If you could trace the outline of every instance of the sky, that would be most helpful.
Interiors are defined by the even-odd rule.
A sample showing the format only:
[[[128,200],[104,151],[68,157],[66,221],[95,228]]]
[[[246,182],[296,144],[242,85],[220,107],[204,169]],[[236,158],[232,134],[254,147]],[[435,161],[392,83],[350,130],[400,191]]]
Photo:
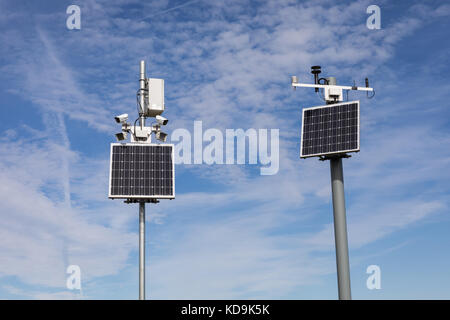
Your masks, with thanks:
[[[109,151],[119,129],[113,116],[124,113],[135,119],[140,59],[146,61],[148,77],[165,79],[166,133],[182,128],[193,134],[194,121],[202,121],[203,129],[279,129],[279,170],[273,175],[260,175],[261,164],[176,164],[176,199],[147,205],[146,262],[147,299],[337,299],[337,287],[329,163],[299,157],[301,108],[324,104],[311,88],[292,90],[289,77],[296,74],[301,82],[312,83],[311,65],[322,65],[322,76],[336,76],[338,84],[363,86],[367,76],[377,95],[369,100],[364,93],[350,92],[349,97],[361,102],[361,151],[343,160],[345,185],[352,292],[353,299],[450,299],[450,232],[449,200],[450,162],[450,42],[450,5],[445,1],[334,1],[330,0],[282,1],[144,1],[12,1],[0,0],[0,116],[3,121],[0,133],[0,299],[136,299],[138,295],[138,205],[108,199]],[[381,289],[367,289],[367,268],[372,265],[380,267]],[[81,290],[66,287],[69,265],[80,266]],[[80,6],[81,29],[67,29],[68,6]],[[380,6],[381,29],[367,28],[368,6]]]

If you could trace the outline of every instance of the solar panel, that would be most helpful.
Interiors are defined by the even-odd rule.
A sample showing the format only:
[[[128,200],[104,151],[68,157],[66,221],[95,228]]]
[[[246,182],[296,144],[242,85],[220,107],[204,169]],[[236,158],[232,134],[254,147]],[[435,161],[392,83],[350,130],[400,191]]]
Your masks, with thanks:
[[[352,101],[343,103],[307,108],[303,108],[300,158],[304,158],[352,152],[358,152],[360,148],[359,139],[359,101]]]
[[[112,143],[111,148],[110,171],[109,198],[142,199],[175,199],[174,178],[173,144],[130,144]]]

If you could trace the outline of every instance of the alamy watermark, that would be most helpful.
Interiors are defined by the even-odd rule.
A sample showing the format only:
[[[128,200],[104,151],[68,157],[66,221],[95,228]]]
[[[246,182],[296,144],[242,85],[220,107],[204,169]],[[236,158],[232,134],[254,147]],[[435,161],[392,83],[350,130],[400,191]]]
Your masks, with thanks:
[[[366,24],[367,28],[372,30],[377,29],[381,29],[381,10],[379,6],[375,5],[371,5],[367,8],[366,12],[367,14],[371,14],[367,19]]]
[[[75,29],[80,30],[81,28],[81,10],[79,6],[75,5],[71,5],[67,7],[66,12],[69,15],[66,20],[66,25],[67,29],[71,30]]]
[[[215,164],[261,164],[260,175],[273,175],[277,173],[279,169],[279,129],[256,129],[250,128],[244,131],[243,129],[226,129],[224,134],[221,130],[214,128],[209,128],[203,132],[203,126],[202,121],[194,121],[193,138],[189,130],[183,128],[179,128],[173,131],[171,135],[171,142],[175,144],[174,151],[174,158],[175,164],[206,164],[210,165]]]
[[[77,5],[71,5],[67,7],[66,12],[69,15],[66,20],[66,25],[67,29],[72,30],[76,29],[79,30],[81,29],[81,8]],[[372,30],[377,29],[381,29],[381,8],[377,5],[371,5],[366,8],[366,13],[371,15],[366,19],[366,24],[367,28]]]
[[[381,288],[381,270],[379,266],[377,265],[371,265],[367,267],[366,272],[368,274],[370,274],[366,282],[366,286],[369,290],[373,290],[375,289],[380,290]]]
[[[69,276],[66,281],[66,285],[67,289],[72,290],[81,290],[81,270],[79,266],[77,265],[69,265],[67,268],[66,273],[70,275]]]

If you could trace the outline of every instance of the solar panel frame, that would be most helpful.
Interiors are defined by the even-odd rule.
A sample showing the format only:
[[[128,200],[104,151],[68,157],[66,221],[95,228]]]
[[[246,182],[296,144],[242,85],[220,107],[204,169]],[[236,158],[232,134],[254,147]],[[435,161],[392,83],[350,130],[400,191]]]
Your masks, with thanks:
[[[175,199],[175,174],[174,151],[174,144],[161,144],[125,143],[111,143],[110,148],[110,160],[109,179],[108,198],[113,199],[135,199],[133,200],[140,199]],[[112,186],[111,181],[112,183],[113,169],[112,167],[113,163],[113,150],[114,146],[139,146],[144,147],[155,146],[164,147],[166,148],[171,147],[171,153],[170,151],[172,166],[172,195],[142,195],[119,194],[121,195],[112,194]]]
[[[331,155],[336,155],[353,152],[360,152],[360,104],[359,99],[355,101],[349,101],[333,104],[312,107],[304,108],[302,111],[302,120],[301,133],[300,154],[300,158],[306,158]],[[350,105],[355,103],[357,106],[357,122],[356,126],[357,128],[356,132],[357,136],[357,147],[355,148],[345,149],[337,151],[325,152],[320,152],[312,154],[304,154],[304,142],[305,120],[305,113],[310,110],[332,108],[344,105]]]

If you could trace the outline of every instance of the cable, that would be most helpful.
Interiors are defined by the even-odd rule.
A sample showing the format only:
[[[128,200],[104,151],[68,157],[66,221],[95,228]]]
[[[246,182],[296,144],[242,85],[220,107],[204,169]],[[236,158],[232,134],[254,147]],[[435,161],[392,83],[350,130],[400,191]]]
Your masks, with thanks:
[[[143,113],[143,109],[141,104],[140,101],[141,90],[146,90],[144,89],[139,89],[136,94],[137,105],[138,109],[138,114],[141,116]]]
[[[375,95],[375,89],[373,89],[373,93],[370,97],[369,95],[369,91],[366,92],[367,97],[368,99],[372,99]]]
[[[323,86],[324,85],[328,85],[329,82],[328,81],[326,78],[319,78],[318,80],[318,84],[323,84],[319,82],[322,80],[324,80]]]
[[[137,102],[136,100],[137,104],[136,106],[137,108],[137,113],[140,114],[141,113],[139,99],[137,94],[136,96]]]
[[[142,114],[142,110],[140,102],[140,90],[142,89],[139,89],[136,94],[137,109],[139,117],[134,121],[134,126],[133,135],[135,140],[137,141],[136,132],[136,122],[141,118]]]
[[[135,140],[137,140],[136,135],[136,123],[138,119],[139,121],[140,117],[138,117],[134,122],[134,129],[133,133]]]
[[[320,95],[321,91],[319,91],[318,90],[317,95],[321,100],[322,101],[326,102],[325,101],[325,99],[323,95],[323,90],[322,92],[322,96]]]

